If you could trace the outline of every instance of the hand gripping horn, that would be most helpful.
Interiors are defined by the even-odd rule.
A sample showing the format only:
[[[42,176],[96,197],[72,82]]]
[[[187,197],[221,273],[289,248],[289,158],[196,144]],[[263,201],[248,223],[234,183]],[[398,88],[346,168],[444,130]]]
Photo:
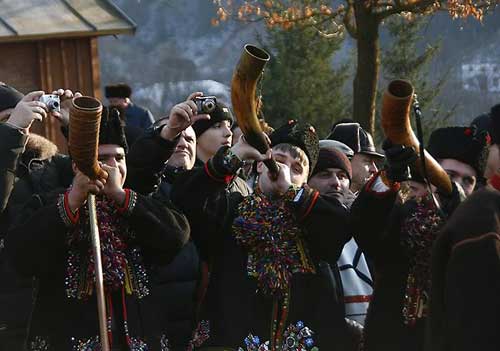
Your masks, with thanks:
[[[243,52],[233,74],[231,86],[231,94],[232,106],[235,113],[238,124],[247,142],[263,154],[267,152],[270,147],[263,134],[257,115],[257,105],[256,88],[266,63],[270,60],[270,55],[265,51],[253,45],[247,44],[244,48]],[[271,177],[276,178],[279,171],[278,167],[274,159],[263,161],[269,170]]]
[[[416,162],[417,171],[423,176],[422,161],[420,158],[420,144],[411,127],[410,116],[410,112],[414,91],[413,87],[410,82],[403,80],[394,80],[389,85],[387,90],[384,94],[382,104],[382,126],[386,137],[393,143],[413,147],[419,156]],[[429,178],[430,183],[449,195],[452,191],[452,184],[448,175],[439,164],[425,149],[424,159],[426,172]]]

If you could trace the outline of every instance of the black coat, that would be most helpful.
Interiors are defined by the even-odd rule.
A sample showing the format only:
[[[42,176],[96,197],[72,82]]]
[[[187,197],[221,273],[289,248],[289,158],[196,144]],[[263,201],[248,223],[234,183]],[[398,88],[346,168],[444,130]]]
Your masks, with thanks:
[[[10,224],[17,215],[23,204],[30,199],[34,188],[40,189],[41,185],[38,177],[33,175],[53,161],[59,163],[61,156],[55,154],[57,148],[48,141],[40,137],[36,139],[32,138],[28,144],[28,135],[22,133],[6,124],[0,124],[0,282],[0,349],[20,349],[24,341],[30,313],[32,308],[32,277],[23,277],[16,273],[8,263],[3,249],[5,237]]]
[[[97,308],[94,294],[87,300],[67,298],[65,288],[68,249],[67,244],[68,228],[60,216],[56,202],[56,193],[44,195],[35,195],[23,210],[23,220],[15,225],[9,232],[6,242],[6,252],[13,266],[20,272],[37,278],[36,300],[27,343],[33,349],[37,342],[44,339],[50,346],[49,350],[69,350],[73,345],[72,338],[84,340],[98,335]],[[136,235],[128,244],[142,250],[142,259],[146,267],[147,274],[157,265],[162,265],[171,261],[189,238],[189,226],[184,216],[172,208],[167,201],[160,198],[153,199],[138,195],[136,205],[128,216],[124,217]],[[140,300],[134,295],[126,295],[125,302],[128,315],[128,325],[131,336],[140,338],[148,344],[150,350],[160,350],[160,339],[163,333],[168,337],[167,323],[162,307],[158,302],[162,300],[165,292],[153,278],[149,282],[150,293]],[[114,293],[112,298],[117,320],[123,319],[120,299],[121,295]],[[121,332],[115,335],[115,343],[119,343]]]
[[[27,140],[27,136],[19,131],[5,124],[0,124],[0,212],[3,213],[8,203],[9,198],[15,182],[18,159],[24,150],[24,146]]]
[[[195,328],[198,303],[198,295],[201,271],[201,264],[198,252],[194,243],[190,240],[170,264],[162,265],[156,265],[150,275],[165,292],[161,297],[163,301],[158,303],[164,307],[164,312],[168,321],[168,328],[171,339],[176,343],[172,346],[172,350],[185,350]],[[177,176],[182,176],[183,170],[166,167],[165,163],[175,149],[176,141],[170,142],[162,138],[150,128],[132,145],[127,158],[127,165],[130,177],[129,186],[140,193],[147,194],[157,191],[166,198],[170,198],[171,184]]]
[[[234,348],[244,345],[244,339],[250,332],[259,336],[262,341],[270,340],[273,298],[258,292],[256,279],[247,276],[247,251],[236,243],[232,229],[233,220],[238,215],[237,206],[245,198],[241,193],[228,191],[229,185],[208,175],[205,169],[196,169],[176,179],[172,193],[172,199],[187,215],[193,228],[193,240],[210,262],[210,280],[207,293],[202,309],[202,317],[210,321],[210,338],[205,346],[229,347]],[[294,274],[291,281],[290,306],[286,325],[301,321],[316,333],[314,338],[319,349],[334,350],[343,343],[342,337],[347,334],[343,316],[336,313],[332,316],[331,309],[334,304],[329,284],[320,274]],[[321,260],[336,261],[344,244],[349,238],[347,224],[347,210],[336,200],[319,197],[308,214],[299,225],[303,232],[303,239],[315,265]],[[292,210],[299,219],[305,208],[300,206]],[[221,163],[209,161],[212,166]],[[219,152],[214,159],[221,157]],[[217,173],[223,174],[220,168]]]
[[[19,278],[8,265],[4,252],[4,242],[7,230],[9,225],[8,214],[6,210],[17,176],[16,171],[19,157],[24,150],[24,146],[27,140],[27,136],[19,131],[5,124],[0,124],[0,282],[0,345],[0,350],[21,348],[24,337],[24,332],[27,326],[31,303],[31,280]]]
[[[418,274],[428,274],[427,282],[431,280],[429,268],[431,264],[431,257],[432,246],[445,220],[441,214],[434,210],[427,212],[423,219],[421,212],[416,212],[417,204],[413,199],[401,204],[397,199],[398,193],[392,190],[382,193],[377,193],[370,190],[372,183],[371,181],[361,192],[351,207],[351,219],[355,239],[367,257],[373,263],[374,279],[374,291],[365,322],[364,335],[364,351],[388,351],[411,350],[419,351],[424,349],[427,317],[417,318],[415,325],[406,324],[404,318],[405,297],[408,278],[412,267],[417,271],[424,272]],[[442,213],[446,216],[450,216],[463,198],[463,194],[457,186],[453,184],[453,192],[449,195],[440,194],[440,198]],[[414,228],[418,233],[412,238],[404,225],[411,216],[417,218],[419,224],[432,229],[432,235],[420,232],[420,228]],[[417,247],[423,247],[427,250],[425,256],[428,262],[411,263],[413,257],[424,259],[414,254],[406,241],[410,241]],[[438,216],[442,219],[437,221],[437,226],[430,226],[433,216]],[[423,240],[425,234],[431,241]]]
[[[440,234],[433,249],[431,306],[428,327],[427,351],[461,351],[472,350],[491,351],[500,349],[500,340],[498,330],[500,323],[500,243],[498,220],[500,213],[500,191],[484,188],[474,193],[463,203],[459,206]]]
[[[402,237],[406,234],[401,232],[401,225],[404,218],[411,210],[411,202],[404,207],[396,204],[397,192],[391,191],[380,195],[363,188],[351,208],[351,219],[354,236],[359,246],[373,265],[374,275],[374,290],[365,322],[364,333],[364,351],[382,351],[423,350],[425,327],[421,320],[413,328],[405,325],[402,311],[407,278],[409,271],[409,261],[408,256],[402,244]]]

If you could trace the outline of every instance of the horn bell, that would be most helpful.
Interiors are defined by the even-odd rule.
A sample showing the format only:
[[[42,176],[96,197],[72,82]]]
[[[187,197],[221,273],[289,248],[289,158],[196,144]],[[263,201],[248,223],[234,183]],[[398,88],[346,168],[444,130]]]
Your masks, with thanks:
[[[422,167],[422,163],[420,159],[420,144],[411,127],[410,113],[413,97],[414,89],[410,82],[403,80],[394,80],[389,85],[383,97],[381,114],[382,118],[381,121],[385,136],[393,143],[413,147],[417,152],[418,158],[415,165],[418,172],[423,176]],[[449,195],[452,191],[452,184],[448,175],[435,159],[424,149],[424,158],[425,166],[430,183],[437,187],[440,190]]]

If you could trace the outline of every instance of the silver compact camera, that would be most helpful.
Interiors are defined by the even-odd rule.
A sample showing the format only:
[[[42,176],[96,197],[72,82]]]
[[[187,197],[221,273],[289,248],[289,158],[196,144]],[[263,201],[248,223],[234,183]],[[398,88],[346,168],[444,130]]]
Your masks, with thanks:
[[[196,97],[194,100],[196,104],[197,108],[198,114],[208,114],[214,111],[216,107],[216,97],[214,96],[203,96],[201,97]]]
[[[50,112],[60,112],[60,99],[59,95],[47,94],[41,96],[39,101],[45,104]]]

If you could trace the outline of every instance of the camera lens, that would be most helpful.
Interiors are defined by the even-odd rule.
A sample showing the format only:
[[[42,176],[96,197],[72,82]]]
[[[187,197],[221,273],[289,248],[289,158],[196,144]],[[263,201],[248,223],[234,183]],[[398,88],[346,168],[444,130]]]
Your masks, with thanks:
[[[212,112],[215,108],[215,104],[213,100],[207,100],[203,105],[203,110],[207,112]]]
[[[56,109],[59,107],[59,102],[55,101],[52,103],[52,107]]]

